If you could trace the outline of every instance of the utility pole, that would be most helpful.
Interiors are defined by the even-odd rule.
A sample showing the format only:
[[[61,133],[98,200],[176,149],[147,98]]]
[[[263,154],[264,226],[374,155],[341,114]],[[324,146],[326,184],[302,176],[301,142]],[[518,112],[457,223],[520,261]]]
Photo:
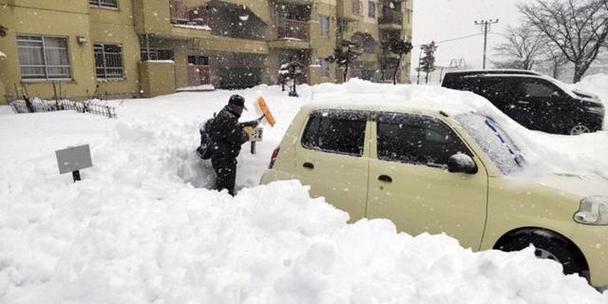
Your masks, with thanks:
[[[492,24],[495,24],[499,22],[499,19],[491,19],[487,20],[475,21],[475,25],[481,26],[484,33],[484,38],[483,59],[483,69],[486,69],[486,63],[487,39],[487,35],[489,31]]]
[[[421,47],[419,55],[419,58],[417,72],[417,84],[420,84],[420,78],[421,64],[422,54],[424,49],[425,48]]]

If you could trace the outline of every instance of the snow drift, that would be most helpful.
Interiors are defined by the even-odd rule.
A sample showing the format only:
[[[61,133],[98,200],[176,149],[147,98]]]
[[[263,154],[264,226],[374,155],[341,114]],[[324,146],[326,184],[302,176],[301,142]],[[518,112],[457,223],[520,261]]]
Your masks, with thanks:
[[[310,199],[306,188],[296,181],[280,182],[241,190],[236,197],[200,188],[212,182],[209,166],[199,161],[193,152],[198,140],[197,125],[222,106],[233,92],[217,91],[206,93],[182,93],[149,100],[129,101],[118,106],[119,120],[110,120],[71,112],[15,115],[1,115],[0,120],[0,140],[8,151],[0,159],[0,303],[489,303],[607,303],[608,293],[600,294],[578,276],[563,276],[559,264],[536,259],[531,249],[515,253],[492,251],[473,253],[445,235],[420,235],[415,237],[396,232],[393,224],[385,220],[364,220],[347,225],[348,216],[320,199]],[[301,104],[324,94],[334,95],[371,88],[380,91],[389,87],[353,81],[345,85],[325,85],[301,88],[303,99],[285,98],[276,87],[261,87],[241,92],[250,100],[260,94],[264,95],[278,120],[277,127],[267,130],[265,141],[258,146],[258,155],[250,155],[244,147],[239,164],[239,188],[256,185],[273,149]],[[53,150],[80,143],[92,143],[94,168],[82,171],[83,181],[73,185],[69,176],[58,176]],[[543,153],[555,153],[554,141],[565,148],[564,153],[575,154],[583,143],[606,145],[605,132],[571,139],[522,130],[520,138],[550,142]],[[591,162],[604,157],[590,152]],[[256,117],[256,113],[247,113],[244,119]],[[433,89],[417,88],[412,93]]]

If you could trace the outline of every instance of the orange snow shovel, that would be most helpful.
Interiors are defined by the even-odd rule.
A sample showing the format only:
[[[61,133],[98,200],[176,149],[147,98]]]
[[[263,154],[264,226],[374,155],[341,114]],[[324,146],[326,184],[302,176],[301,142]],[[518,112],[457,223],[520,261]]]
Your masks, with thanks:
[[[270,125],[272,127],[275,125],[276,121],[273,116],[268,107],[263,97],[260,96],[258,99],[258,105],[263,114],[263,117],[265,117],[267,121]]]

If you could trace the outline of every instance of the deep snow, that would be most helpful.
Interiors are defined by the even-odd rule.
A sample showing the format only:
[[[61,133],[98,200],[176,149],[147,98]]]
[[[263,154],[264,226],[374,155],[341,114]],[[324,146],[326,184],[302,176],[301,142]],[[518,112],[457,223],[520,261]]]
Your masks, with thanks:
[[[245,145],[239,159],[238,188],[246,187],[235,198],[199,187],[212,183],[210,165],[198,160],[193,152],[198,141],[197,125],[223,106],[232,92],[181,93],[147,100],[115,101],[119,118],[115,120],[72,112],[8,115],[0,115],[0,171],[0,303],[489,303],[608,303],[608,293],[599,294],[578,277],[562,275],[558,264],[535,259],[531,250],[515,253],[493,251],[473,253],[449,237],[424,235],[413,237],[400,233],[386,220],[364,220],[347,225],[347,215],[318,199],[310,199],[305,188],[295,181],[256,186],[273,150],[301,105],[312,100],[352,96],[372,92],[387,96],[408,91],[412,97],[435,94],[437,99],[451,96],[474,100],[468,105],[482,111],[492,111],[492,107],[468,93],[455,93],[435,88],[392,87],[354,80],[344,85],[303,86],[298,88],[301,98],[289,98],[276,87],[263,86],[238,92],[247,97],[250,110],[257,95],[265,97],[278,122],[274,128],[265,127],[265,142],[258,143],[258,154],[252,156]],[[569,138],[532,132],[511,124],[507,118],[500,117],[521,143],[532,167],[532,175],[547,171],[562,171],[608,176],[608,161],[604,159],[608,146],[608,131]],[[84,143],[91,144],[94,167],[82,171],[83,181],[74,185],[69,175],[58,175],[53,150]],[[259,117],[253,109],[242,120]],[[552,166],[544,165],[546,159],[552,159]]]

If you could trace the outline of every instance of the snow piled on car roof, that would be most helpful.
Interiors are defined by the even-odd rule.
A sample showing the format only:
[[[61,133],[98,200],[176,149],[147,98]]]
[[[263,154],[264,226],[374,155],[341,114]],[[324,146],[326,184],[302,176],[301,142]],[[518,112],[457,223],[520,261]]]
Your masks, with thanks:
[[[451,115],[473,111],[495,113],[493,106],[484,98],[469,92],[453,90],[439,87],[408,85],[379,84],[357,79],[353,79],[343,84],[321,84],[313,87],[313,107],[357,107],[365,109],[384,111],[397,110],[409,110],[435,112],[443,111]]]

